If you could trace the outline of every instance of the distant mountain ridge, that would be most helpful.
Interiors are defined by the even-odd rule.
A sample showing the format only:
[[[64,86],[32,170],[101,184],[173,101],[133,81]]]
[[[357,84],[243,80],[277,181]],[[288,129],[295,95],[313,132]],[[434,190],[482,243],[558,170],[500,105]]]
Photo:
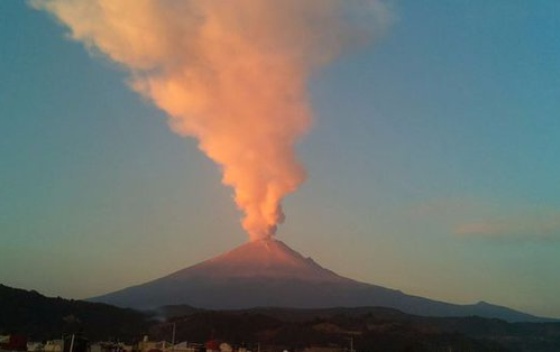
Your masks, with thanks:
[[[319,308],[374,306],[394,308],[410,314],[429,316],[477,316],[502,319],[510,322],[521,321],[536,322],[553,320],[538,317],[503,307],[481,302],[469,305],[457,305],[405,294],[400,291],[360,282],[341,276],[319,265],[310,258],[306,258],[279,240],[267,239],[247,243],[221,255],[155,280],[89,299],[92,301],[139,309],[150,309],[164,306],[185,304],[196,307],[212,309],[239,309],[261,307]]]

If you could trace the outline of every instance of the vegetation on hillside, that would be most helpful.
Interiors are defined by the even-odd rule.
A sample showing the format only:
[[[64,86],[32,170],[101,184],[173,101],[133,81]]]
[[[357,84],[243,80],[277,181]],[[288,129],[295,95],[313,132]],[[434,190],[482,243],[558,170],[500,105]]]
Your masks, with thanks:
[[[509,323],[502,320],[476,317],[450,318],[423,317],[406,314],[393,309],[376,307],[315,309],[259,308],[243,310],[219,311],[202,310],[187,306],[174,306],[164,307],[158,312],[162,319],[157,322],[144,313],[97,303],[46,297],[34,291],[27,291],[0,285],[0,334],[22,334],[35,341],[60,338],[63,334],[80,332],[91,341],[112,341],[137,342],[147,333],[151,340],[172,340],[175,324],[175,341],[204,342],[210,340],[224,341],[237,346],[245,345],[253,349],[258,345],[261,352],[289,350],[298,351],[310,346],[336,346],[349,349],[351,342],[356,352],[395,351],[527,351],[536,352],[560,351],[560,323]]]
[[[25,335],[31,340],[38,341],[61,338],[62,334],[80,332],[89,338],[95,340],[102,340],[119,339],[123,341],[138,339],[146,332],[151,324],[147,315],[143,313],[128,309],[124,309],[104,304],[73,300],[69,300],[58,297],[54,298],[45,297],[37,292],[11,288],[0,284],[0,334],[20,334]]]

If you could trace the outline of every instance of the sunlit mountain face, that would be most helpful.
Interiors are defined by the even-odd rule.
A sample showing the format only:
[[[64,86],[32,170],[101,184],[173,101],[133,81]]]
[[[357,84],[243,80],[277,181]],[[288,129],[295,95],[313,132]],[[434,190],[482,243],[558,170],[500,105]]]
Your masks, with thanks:
[[[470,305],[456,305],[405,294],[400,291],[357,281],[343,277],[321,266],[311,259],[303,256],[280,241],[270,238],[251,241],[223,254],[155,280],[89,299],[93,301],[140,309],[152,309],[169,305],[188,305],[200,308],[217,309],[236,309],[258,307],[277,307],[310,308],[377,306],[395,308],[407,313],[430,316],[469,316],[474,315],[504,319],[510,321],[540,321],[540,318],[506,308],[481,302]]]
[[[278,279],[299,280],[314,283],[326,282],[333,283],[343,283],[354,282],[320,266],[310,258],[306,258],[280,241],[272,239],[262,239],[250,242],[221,255],[175,273],[167,277],[176,280],[182,280],[200,277],[216,279],[232,279],[236,278],[243,279]]]

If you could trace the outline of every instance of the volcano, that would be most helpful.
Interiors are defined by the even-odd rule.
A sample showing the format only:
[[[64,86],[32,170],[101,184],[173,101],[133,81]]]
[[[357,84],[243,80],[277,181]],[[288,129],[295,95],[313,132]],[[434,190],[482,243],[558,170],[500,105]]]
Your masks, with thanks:
[[[540,318],[510,309],[482,302],[470,305],[457,305],[405,294],[403,292],[357,281],[341,276],[321,266],[310,258],[306,258],[280,241],[271,239],[250,242],[221,255],[155,280],[89,299],[92,301],[139,309],[150,309],[170,305],[188,305],[200,308],[217,309],[237,309],[262,307],[318,308],[376,306],[395,308],[407,313],[428,316],[467,316],[476,315],[486,317],[499,318],[509,321],[540,321]]]

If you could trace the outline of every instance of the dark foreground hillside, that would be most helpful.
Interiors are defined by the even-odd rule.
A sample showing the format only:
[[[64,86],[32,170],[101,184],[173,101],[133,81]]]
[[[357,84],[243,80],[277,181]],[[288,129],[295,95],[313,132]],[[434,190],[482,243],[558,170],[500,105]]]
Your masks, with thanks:
[[[300,349],[307,346],[339,346],[348,348],[351,338],[357,351],[524,351],[530,352],[547,351],[560,351],[560,323],[509,323],[502,320],[477,317],[458,317],[442,318],[413,316],[393,309],[374,307],[317,309],[260,308],[232,311],[205,311],[183,306],[164,307],[162,312],[176,322],[178,339],[202,340],[213,337],[238,344],[257,341],[264,345],[272,345],[290,349]],[[169,333],[169,325],[155,325],[152,329],[152,334],[165,338]]]
[[[11,288],[0,284],[0,334],[21,334],[26,336],[31,340],[39,341],[47,339],[59,338],[64,333],[82,332],[89,338],[95,340],[104,340],[114,338],[118,338],[122,340],[135,340],[142,336],[148,329],[149,323],[147,316],[142,313],[129,309],[123,309],[104,304],[58,298],[45,297],[37,292]]]
[[[15,289],[0,285],[0,334],[22,334],[35,341],[58,338],[64,333],[82,332],[90,341],[109,340],[134,343],[139,341],[145,333],[153,340],[172,340],[172,321],[176,328],[175,341],[204,342],[212,339],[227,342],[235,346],[248,346],[252,351],[271,352],[287,350],[294,352],[313,346],[329,347],[331,351],[348,351],[351,341],[356,352],[395,351],[483,351],[545,352],[560,351],[560,323],[509,323],[502,320],[477,317],[454,317],[444,318],[413,316],[390,308],[370,307],[318,309],[260,308],[225,311],[209,311],[186,306],[163,307],[157,314],[168,320],[164,322],[158,322],[139,312],[95,303],[46,297],[34,291]]]

